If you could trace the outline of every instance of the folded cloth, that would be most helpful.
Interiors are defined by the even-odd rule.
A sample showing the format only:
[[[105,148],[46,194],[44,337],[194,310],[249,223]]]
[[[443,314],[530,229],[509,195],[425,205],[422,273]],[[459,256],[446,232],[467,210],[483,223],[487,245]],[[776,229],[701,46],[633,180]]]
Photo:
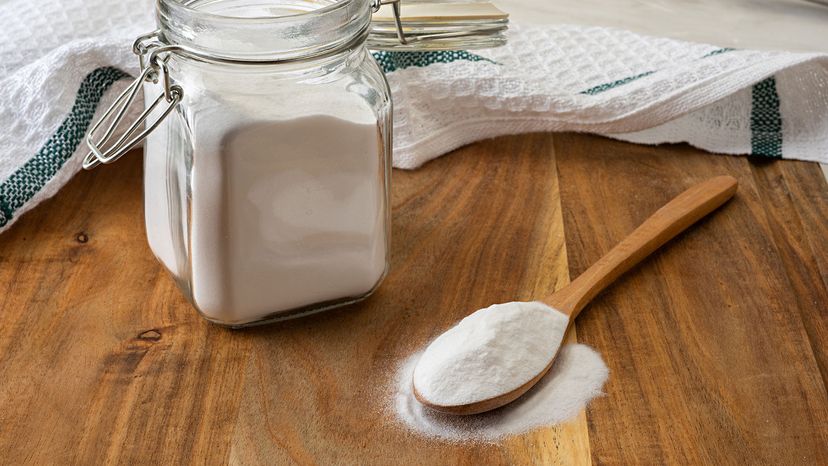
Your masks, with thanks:
[[[539,131],[585,131],[645,144],[685,142],[712,152],[828,162],[828,55],[820,54],[739,50],[644,36],[616,29],[567,25],[523,27],[513,24],[506,47],[470,52],[375,52],[375,56],[387,74],[394,100],[394,167],[411,169],[467,143],[500,135]],[[0,94],[3,98],[0,126],[6,129],[0,135],[0,232],[9,227],[19,216],[59,190],[81,167],[81,159],[87,152],[83,139],[90,125],[139,71],[130,46],[136,36],[154,29],[152,0],[5,0],[0,3]]]

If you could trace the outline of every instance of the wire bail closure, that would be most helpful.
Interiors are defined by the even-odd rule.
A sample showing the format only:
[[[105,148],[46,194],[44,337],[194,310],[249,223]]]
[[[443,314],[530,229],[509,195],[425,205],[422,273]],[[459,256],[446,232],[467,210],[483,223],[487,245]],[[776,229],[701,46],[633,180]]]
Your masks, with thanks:
[[[152,50],[145,65],[143,56],[151,49],[143,42],[157,38],[157,31],[137,37],[132,50],[138,55],[142,70],[139,76],[121,93],[98,121],[93,126],[85,139],[90,151],[83,159],[83,168],[89,170],[101,164],[108,164],[117,160],[142,141],[171,113],[180,102],[183,96],[183,87],[171,83],[167,64],[170,55],[161,58],[158,47]],[[110,144],[116,129],[126,116],[127,111],[134,102],[143,83],[148,82],[158,83],[159,79],[163,80],[163,92],[141,114],[118,139]],[[147,124],[144,130],[135,135],[141,125],[145,123],[152,112],[160,105],[164,100],[168,104],[155,120]],[[94,140],[96,133],[108,120],[111,120],[100,139]]]

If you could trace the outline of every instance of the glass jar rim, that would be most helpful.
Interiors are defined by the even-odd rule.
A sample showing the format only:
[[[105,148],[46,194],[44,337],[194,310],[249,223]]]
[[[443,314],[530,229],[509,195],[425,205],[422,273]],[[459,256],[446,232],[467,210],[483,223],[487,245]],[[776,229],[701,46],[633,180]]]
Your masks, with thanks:
[[[160,13],[162,6],[172,11],[176,11],[191,17],[214,21],[229,21],[249,24],[256,23],[279,22],[296,20],[300,17],[305,17],[309,15],[318,15],[327,13],[338,9],[347,8],[350,4],[361,0],[336,0],[327,5],[314,9],[283,15],[261,16],[234,16],[207,11],[184,3],[185,0],[156,0],[156,7]],[[371,3],[366,1],[367,5]]]
[[[321,52],[338,50],[351,46],[354,42],[363,43],[370,25],[372,9],[370,0],[332,0],[330,4],[293,14],[266,16],[231,16],[202,9],[185,0],[156,0],[156,15],[161,39],[163,43],[191,49],[207,55],[225,56],[245,60],[289,60],[317,55]],[[297,2],[285,0],[283,6],[301,8],[303,2],[308,5],[315,3],[321,4],[321,0],[305,0]],[[251,6],[258,6],[256,0],[249,0]],[[232,6],[232,0],[225,0]],[[222,0],[210,4],[220,4]]]

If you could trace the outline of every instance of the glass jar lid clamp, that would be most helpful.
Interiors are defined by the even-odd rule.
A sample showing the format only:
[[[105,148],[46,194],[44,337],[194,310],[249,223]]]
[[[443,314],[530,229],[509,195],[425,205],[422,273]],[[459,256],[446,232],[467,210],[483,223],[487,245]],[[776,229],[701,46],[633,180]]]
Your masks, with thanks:
[[[137,78],[120,94],[87,134],[86,143],[90,150],[83,160],[83,168],[88,170],[100,165],[114,162],[134,147],[159,126],[181,101],[185,92],[182,87],[171,82],[167,63],[173,53],[203,62],[251,65],[270,65],[315,59],[352,48],[364,41],[369,48],[381,50],[445,50],[493,47],[505,44],[505,32],[508,27],[508,15],[489,3],[414,3],[406,5],[403,15],[400,0],[372,0],[369,4],[374,13],[369,27],[350,41],[334,48],[321,48],[313,52],[299,56],[268,59],[241,59],[223,56],[177,44],[168,44],[163,41],[158,30],[139,36],[133,44],[133,51],[138,57],[141,71]],[[136,99],[144,82],[160,82],[163,86],[163,91],[118,138],[114,138],[117,129]],[[153,121],[148,121],[149,117],[162,103],[166,105]],[[104,126],[101,136],[96,140],[96,136]]]

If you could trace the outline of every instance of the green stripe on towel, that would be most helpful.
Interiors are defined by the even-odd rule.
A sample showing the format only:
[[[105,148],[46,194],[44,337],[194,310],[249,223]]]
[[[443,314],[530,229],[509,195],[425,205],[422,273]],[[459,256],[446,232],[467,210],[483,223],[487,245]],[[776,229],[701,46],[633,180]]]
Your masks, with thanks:
[[[636,75],[623,78],[612,82],[601,84],[580,92],[580,94],[595,95],[636,80],[650,75],[656,72],[656,70],[649,71]],[[733,48],[720,48],[712,51],[699,58],[702,59],[737,50]]]
[[[14,212],[26,203],[50,181],[75,151],[85,135],[100,101],[107,89],[115,82],[129,75],[113,67],[103,67],[95,70],[86,76],[79,88],[75,102],[69,113],[57,130],[37,153],[0,185],[0,227],[4,226],[12,219]]]
[[[708,53],[702,57],[700,58],[707,58],[713,56],[718,55],[736,50],[737,49],[733,48],[725,47],[727,48],[722,48],[714,50]]]
[[[637,75],[624,78],[611,82],[602,84],[580,92],[580,94],[595,95],[609,90],[636,80],[650,75],[656,71],[649,71]]]
[[[460,60],[469,61],[483,61],[495,63],[491,60],[481,56],[460,50],[461,51],[432,51],[422,52],[400,51],[381,51],[373,52],[372,54],[384,72],[389,73],[400,69],[404,69],[410,67],[423,67],[437,63],[448,63]]]
[[[752,86],[752,104],[750,121],[751,139],[751,153],[755,155],[782,158],[782,122],[780,108],[780,102],[776,87],[775,79],[770,77]]]

